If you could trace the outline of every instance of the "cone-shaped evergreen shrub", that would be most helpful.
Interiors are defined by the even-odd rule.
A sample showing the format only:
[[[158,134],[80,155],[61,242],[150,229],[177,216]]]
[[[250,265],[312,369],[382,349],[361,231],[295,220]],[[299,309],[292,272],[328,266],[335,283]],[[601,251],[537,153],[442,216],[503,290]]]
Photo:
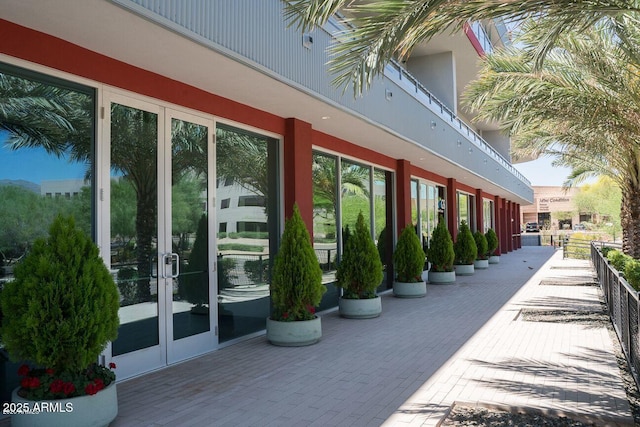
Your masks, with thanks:
[[[460,224],[456,241],[454,245],[455,259],[455,264],[462,265],[469,265],[473,263],[477,256],[477,247],[473,235],[464,219]]]
[[[499,245],[497,235],[493,229],[489,228],[485,234],[486,240],[487,238],[488,250],[488,254],[489,256],[493,256]]]
[[[4,285],[1,304],[4,315],[2,329],[2,341],[13,360],[28,360],[38,365],[75,376],[94,364],[108,341],[116,339],[118,327],[119,295],[114,281],[99,255],[98,248],[85,233],[75,226],[74,219],[58,216],[51,224],[49,238],[36,240],[31,251],[14,271],[15,280]]]
[[[443,218],[440,218],[436,227],[433,231],[428,252],[427,257],[431,265],[430,271],[439,272],[448,272],[453,271],[453,264],[455,257],[452,238],[444,222]]]
[[[273,272],[270,286],[273,309],[271,319],[279,321],[289,321],[310,320],[315,317],[315,308],[320,302],[326,288],[322,283],[322,271],[312,246],[310,236],[302,219],[297,204],[294,204],[292,216],[286,222],[281,244],[274,261]]]
[[[360,212],[357,219],[355,230],[350,236],[345,246],[343,256],[336,273],[337,285],[344,290],[343,297],[353,299],[375,298],[376,294],[375,290],[380,284],[383,278],[383,267],[376,246],[364,221],[363,213]]]
[[[421,245],[419,237],[417,235],[413,226],[409,224],[403,230],[398,240],[396,248],[393,255],[393,260],[397,275],[397,281],[401,282],[410,283],[420,282],[424,264],[424,252]]]
[[[194,243],[191,253],[189,257],[189,262],[185,269],[185,274],[181,275],[180,284],[185,297],[190,303],[200,306],[209,302],[208,269],[209,262],[208,259],[208,230],[207,217],[204,213],[199,220]]]
[[[488,257],[488,244],[487,240],[485,236],[482,232],[478,230],[473,235],[477,248],[477,258],[475,259],[482,260],[486,260]]]

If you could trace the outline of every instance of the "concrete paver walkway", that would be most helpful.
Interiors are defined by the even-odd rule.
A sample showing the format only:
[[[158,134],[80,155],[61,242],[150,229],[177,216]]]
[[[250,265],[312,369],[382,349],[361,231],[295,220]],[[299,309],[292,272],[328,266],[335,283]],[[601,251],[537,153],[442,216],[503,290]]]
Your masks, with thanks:
[[[119,415],[113,425],[312,426],[436,425],[454,401],[484,402],[547,408],[632,423],[629,407],[618,372],[611,342],[606,330],[582,325],[527,322],[517,319],[520,308],[588,307],[598,303],[598,287],[538,285],[543,278],[560,275],[590,274],[585,264],[562,260],[561,253],[545,247],[527,247],[502,256],[502,262],[468,277],[459,277],[454,285],[429,285],[427,298],[399,299],[389,294],[383,295],[383,314],[375,320],[342,320],[336,312],[323,313],[323,339],[316,345],[300,348],[282,348],[269,345],[263,336],[242,342],[190,361],[119,384]],[[578,269],[556,269],[564,264]]]

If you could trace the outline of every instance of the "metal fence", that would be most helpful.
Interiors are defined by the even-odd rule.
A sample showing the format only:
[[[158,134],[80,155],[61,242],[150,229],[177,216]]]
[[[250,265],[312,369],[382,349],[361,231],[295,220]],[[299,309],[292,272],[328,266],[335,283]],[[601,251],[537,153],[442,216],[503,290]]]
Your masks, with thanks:
[[[585,259],[589,259],[590,255],[590,251],[592,240],[588,239],[576,238],[572,236],[567,235],[562,238],[563,258]]]
[[[597,274],[600,285],[602,289],[609,314],[632,372],[636,384],[640,385],[640,379],[638,375],[640,368],[639,319],[640,305],[638,292],[633,289],[619,272],[609,264],[607,258],[603,256],[601,248],[606,244],[599,242],[592,242],[590,246],[591,260]]]

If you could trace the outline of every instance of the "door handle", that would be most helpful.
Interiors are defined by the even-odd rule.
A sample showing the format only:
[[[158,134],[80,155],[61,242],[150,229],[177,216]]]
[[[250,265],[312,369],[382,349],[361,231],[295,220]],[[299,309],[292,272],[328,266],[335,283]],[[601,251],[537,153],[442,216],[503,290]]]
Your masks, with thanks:
[[[162,260],[163,268],[162,270],[163,274],[162,278],[178,278],[180,269],[179,262],[179,255],[176,253],[166,253],[162,255]],[[167,273],[167,266],[169,266],[170,274]],[[175,264],[175,269],[173,268]]]
[[[171,260],[171,278],[178,278],[180,271],[180,264],[179,255],[176,253],[172,253],[170,254]],[[175,258],[175,273],[173,267],[174,263],[173,262]]]

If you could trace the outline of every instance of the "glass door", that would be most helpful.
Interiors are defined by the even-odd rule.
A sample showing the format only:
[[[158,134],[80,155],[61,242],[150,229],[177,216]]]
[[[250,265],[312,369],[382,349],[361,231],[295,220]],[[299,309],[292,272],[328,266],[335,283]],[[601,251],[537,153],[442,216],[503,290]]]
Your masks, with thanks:
[[[216,347],[214,313],[209,313],[211,295],[214,284],[210,279],[212,244],[209,234],[208,206],[212,194],[209,183],[212,168],[211,122],[144,102],[114,95],[106,95],[110,113],[105,130],[108,134],[110,177],[107,187],[111,269],[120,292],[120,325],[118,338],[112,343],[112,355],[118,366],[118,378],[125,378],[203,353]]]
[[[214,222],[215,209],[209,209],[214,189],[210,185],[214,172],[212,133],[213,125],[211,121],[176,111],[166,110],[165,135],[170,136],[170,143],[165,145],[164,213],[170,218],[165,218],[164,231],[169,238],[164,247],[166,288],[167,296],[165,309],[168,314],[167,331],[167,352],[168,364],[212,350],[216,342],[214,321],[217,317],[217,304],[210,303],[213,296],[214,263],[212,256],[216,253],[211,231],[215,229]]]

